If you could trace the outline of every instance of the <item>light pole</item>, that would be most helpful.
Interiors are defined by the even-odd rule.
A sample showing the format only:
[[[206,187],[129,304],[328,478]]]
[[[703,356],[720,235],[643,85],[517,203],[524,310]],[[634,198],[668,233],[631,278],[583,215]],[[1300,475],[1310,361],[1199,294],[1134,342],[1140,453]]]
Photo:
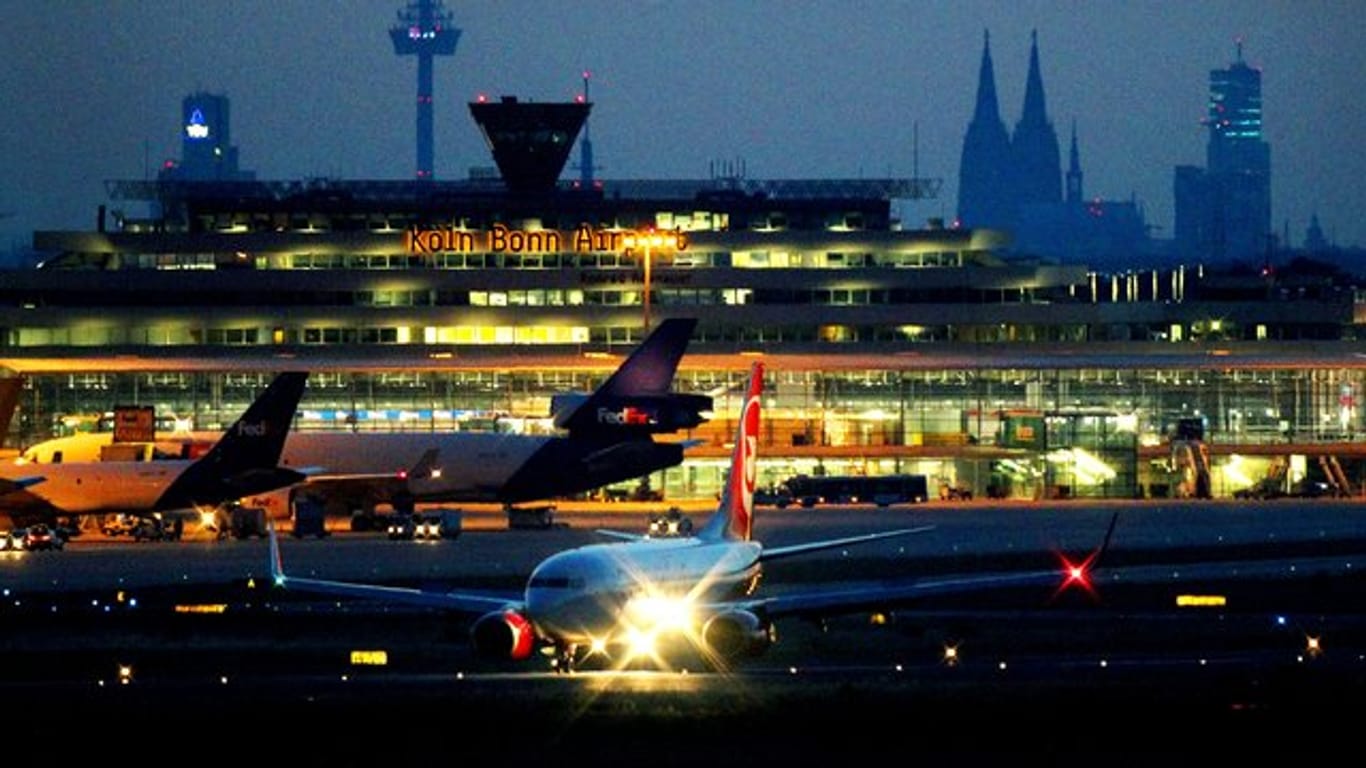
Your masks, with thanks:
[[[648,335],[651,327],[651,281],[652,247],[659,238],[652,230],[644,237],[643,263],[643,336]]]
[[[677,232],[661,233],[651,228],[644,233],[628,235],[625,241],[625,248],[628,253],[640,249],[643,262],[643,295],[642,299],[643,313],[643,333],[648,335],[651,327],[651,273],[653,248],[669,247],[681,250],[686,246],[686,240]]]

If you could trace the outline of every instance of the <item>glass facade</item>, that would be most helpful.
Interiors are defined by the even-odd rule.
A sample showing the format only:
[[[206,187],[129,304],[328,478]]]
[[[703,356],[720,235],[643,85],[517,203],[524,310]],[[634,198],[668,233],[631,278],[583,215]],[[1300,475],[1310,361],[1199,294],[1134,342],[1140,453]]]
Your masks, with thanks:
[[[162,426],[213,430],[238,413],[281,365],[312,371],[298,426],[306,429],[549,431],[549,398],[558,391],[587,391],[642,339],[652,317],[689,316],[699,320],[677,384],[679,392],[720,392],[712,421],[681,438],[699,442],[686,463],[651,482],[675,498],[714,495],[734,427],[732,394],[754,353],[770,361],[760,482],[772,485],[793,474],[924,473],[938,484],[1006,498],[1230,494],[1262,479],[1274,457],[1305,455],[1303,474],[1315,474],[1330,455],[1359,488],[1353,447],[1361,426],[1355,400],[1363,385],[1354,291],[1315,276],[1211,273],[1198,266],[1101,274],[1080,265],[1005,260],[997,255],[1004,233],[932,226],[908,231],[891,217],[889,200],[905,186],[892,182],[712,182],[606,183],[602,191],[512,195],[473,183],[125,183],[119,194],[156,201],[157,217],[120,219],[112,231],[35,233],[35,246],[50,256],[39,269],[7,271],[0,282],[0,367],[28,378],[17,443],[94,427],[118,405],[152,405]],[[1192,492],[1192,453],[1172,435],[1183,419],[1203,419],[1209,460]]]

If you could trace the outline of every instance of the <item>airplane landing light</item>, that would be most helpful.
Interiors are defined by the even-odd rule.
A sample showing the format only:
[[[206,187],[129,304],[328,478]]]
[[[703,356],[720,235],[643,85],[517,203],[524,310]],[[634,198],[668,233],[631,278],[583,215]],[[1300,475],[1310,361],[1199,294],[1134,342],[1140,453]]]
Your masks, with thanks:
[[[653,633],[632,628],[627,631],[628,645],[628,657],[633,658],[653,656],[655,651],[655,637]]]
[[[689,627],[692,623],[692,606],[689,600],[658,596],[650,597],[641,596],[630,599],[625,607],[624,613],[635,623],[653,631],[677,630]]]

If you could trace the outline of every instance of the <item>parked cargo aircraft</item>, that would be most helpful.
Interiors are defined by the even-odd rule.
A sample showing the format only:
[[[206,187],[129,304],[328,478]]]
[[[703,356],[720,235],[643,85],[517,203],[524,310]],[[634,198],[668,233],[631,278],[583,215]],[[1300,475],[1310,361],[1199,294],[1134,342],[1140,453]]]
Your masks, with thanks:
[[[599,388],[590,393],[564,393],[551,399],[552,418],[563,434],[539,435],[474,432],[290,432],[285,444],[280,465],[295,468],[317,468],[305,484],[243,500],[246,505],[266,508],[271,518],[289,518],[292,498],[299,493],[312,494],[332,516],[374,512],[376,506],[388,504],[400,512],[411,512],[416,503],[485,502],[518,503],[571,495],[639,477],[682,463],[686,443],[656,441],[652,435],[678,432],[702,424],[713,405],[710,395],[672,393],[673,379],[697,321],[694,317],[665,319]],[[105,434],[50,440],[28,448],[22,457],[36,463],[95,459],[110,440]],[[199,432],[186,438],[168,437],[157,443],[162,453],[180,453],[204,438]]]
[[[0,513],[7,513],[16,524],[93,514],[128,514],[141,515],[216,506],[248,496],[295,484],[305,477],[300,471],[279,466],[279,458],[309,374],[302,372],[280,372],[239,419],[230,426],[204,455],[198,458],[143,462],[68,462],[40,465],[0,465]]]
[[[695,535],[657,538],[621,532],[601,532],[630,540],[588,545],[551,555],[533,570],[522,594],[502,596],[438,592],[292,576],[285,573],[274,528],[270,529],[270,567],[274,583],[282,588],[439,608],[476,617],[470,633],[475,650],[485,655],[507,659],[526,659],[539,649],[555,658],[555,668],[565,672],[587,657],[599,655],[621,665],[658,639],[684,637],[717,666],[764,652],[775,640],[774,621],[786,616],[817,617],[883,609],[927,595],[984,590],[1004,586],[1063,583],[1068,579],[1084,579],[1095,558],[1064,572],[1053,570],[927,580],[902,585],[757,596],[762,564],[782,558],[929,531],[923,526],[766,549],[752,536],[763,363],[755,362],[742,408],[729,473],[717,511]]]

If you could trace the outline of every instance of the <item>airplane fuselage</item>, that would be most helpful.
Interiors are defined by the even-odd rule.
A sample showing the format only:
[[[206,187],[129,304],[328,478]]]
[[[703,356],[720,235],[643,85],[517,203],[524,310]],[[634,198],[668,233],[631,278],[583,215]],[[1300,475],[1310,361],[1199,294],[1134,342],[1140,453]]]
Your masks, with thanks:
[[[619,543],[589,545],[550,556],[533,571],[525,591],[525,613],[541,637],[560,645],[590,645],[597,641],[611,643],[624,641],[623,634],[633,629],[645,630],[654,617],[636,613],[648,609],[650,599],[697,607],[745,596],[752,592],[760,577],[760,545],[750,541],[707,542],[694,538],[661,538]]]
[[[40,474],[44,480],[31,487],[35,504],[45,503],[70,514],[112,513],[133,510],[151,510],[172,482],[193,462],[188,460],[168,460],[155,462],[123,463],[108,463],[94,462],[5,468],[5,477],[15,478],[27,474]]]
[[[454,432],[313,432],[293,431],[286,437],[280,465],[292,468],[319,467],[329,474],[350,475],[392,473],[396,476],[412,467],[428,449],[434,449],[461,459],[461,485],[465,488],[487,487],[505,478],[551,437],[496,433]],[[60,463],[97,462],[112,440],[110,433],[94,433],[55,439],[38,444],[23,453],[26,459],[46,466],[60,456]],[[154,444],[161,453],[179,455],[186,446],[211,445],[219,435],[213,432],[195,432],[160,438]]]
[[[364,495],[365,503],[352,504],[349,508],[392,502],[396,496],[427,503],[493,501],[512,503],[570,495],[678,465],[684,457],[679,443],[657,442],[647,437],[594,440],[561,436],[482,432],[320,432],[292,431],[286,439],[279,465],[296,470],[317,470],[311,477],[319,494],[333,493],[324,484],[330,479],[348,479],[351,483],[343,493]],[[45,469],[59,455],[62,463],[97,462],[110,441],[108,433],[54,439],[31,447],[23,456]],[[190,448],[210,444],[216,433],[194,433],[157,440],[157,450],[163,454],[194,453]],[[405,475],[431,451],[436,451],[438,472],[429,477],[408,479]],[[273,517],[288,517],[287,510],[272,508],[278,500],[262,498],[254,504],[271,508]],[[167,460],[140,462],[148,466],[166,464]]]
[[[447,495],[458,499],[492,497],[505,481],[551,438],[544,436],[476,432],[366,433],[336,432],[293,432],[287,437],[281,465],[296,469],[320,467],[323,475],[356,475],[389,474],[398,477],[418,463],[427,451],[436,450],[445,466],[441,476],[429,482],[419,495],[435,501],[445,501]]]

